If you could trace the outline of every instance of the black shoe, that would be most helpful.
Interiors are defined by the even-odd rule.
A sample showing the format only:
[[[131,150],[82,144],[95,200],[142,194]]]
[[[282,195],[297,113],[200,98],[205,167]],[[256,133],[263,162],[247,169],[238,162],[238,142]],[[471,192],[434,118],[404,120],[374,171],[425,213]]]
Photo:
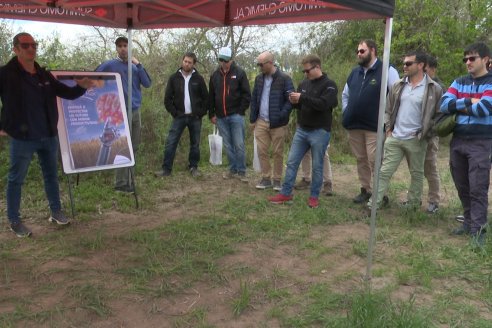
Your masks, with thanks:
[[[486,236],[486,231],[478,231],[478,232],[471,235],[470,243],[471,247],[477,249],[477,248],[481,249],[485,246]]]
[[[166,169],[164,169],[154,172],[154,175],[157,177],[166,177],[171,175],[171,171]]]
[[[384,208],[389,207],[389,197],[385,195],[384,195],[382,199],[381,206],[381,208]]]
[[[23,223],[19,221],[19,222],[11,224],[10,225],[10,230],[14,232],[16,235],[16,236],[21,238],[26,237],[30,237],[32,233],[30,229],[26,227]]]
[[[135,192],[135,191],[134,187],[128,186],[119,186],[114,188],[116,192],[124,193],[128,193],[130,194]]]
[[[465,218],[464,219],[464,215],[457,215],[455,218],[455,220],[461,223],[463,223]]]
[[[361,188],[361,193],[354,198],[353,197],[353,202],[357,204],[365,203],[371,198],[372,194],[373,193],[367,192],[368,191],[364,188]]]
[[[463,235],[467,235],[471,233],[470,227],[462,225],[460,227],[456,228],[451,231],[451,235],[459,236]]]
[[[53,212],[48,220],[49,222],[58,224],[59,225],[65,225],[70,223],[70,219],[66,217],[62,211],[55,211],[57,212]]]

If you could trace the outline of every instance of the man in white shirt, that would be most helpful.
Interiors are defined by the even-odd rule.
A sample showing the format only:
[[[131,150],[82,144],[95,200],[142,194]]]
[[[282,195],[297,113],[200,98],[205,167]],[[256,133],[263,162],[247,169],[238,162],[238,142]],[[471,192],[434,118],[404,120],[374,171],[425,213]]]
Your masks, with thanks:
[[[190,141],[190,145],[188,169],[193,177],[199,177],[198,165],[200,158],[200,138],[202,121],[202,117],[207,113],[208,107],[208,92],[205,81],[195,68],[197,58],[194,53],[188,52],[183,57],[181,66],[169,79],[166,88],[164,102],[166,109],[171,115],[173,119],[166,141],[164,153],[164,159],[161,171],[157,172],[157,176],[167,176],[171,175],[176,150],[183,131],[187,127],[189,131]]]
[[[443,89],[425,73],[427,54],[420,52],[411,52],[406,55],[403,62],[404,78],[395,84],[389,94],[386,109],[385,121],[386,133],[386,140],[384,146],[384,157],[381,169],[378,193],[367,203],[370,208],[376,199],[377,206],[381,205],[384,194],[388,188],[390,179],[397,169],[404,156],[407,161],[411,177],[411,182],[408,191],[408,200],[402,204],[414,208],[420,208],[424,177],[424,162],[428,141],[432,134],[433,119],[439,109],[439,104]]]

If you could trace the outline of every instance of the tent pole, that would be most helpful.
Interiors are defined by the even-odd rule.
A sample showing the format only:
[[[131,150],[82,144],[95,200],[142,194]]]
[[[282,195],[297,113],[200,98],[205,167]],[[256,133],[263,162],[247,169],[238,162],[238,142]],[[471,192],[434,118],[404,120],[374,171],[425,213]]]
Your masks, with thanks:
[[[377,136],[377,143],[373,181],[372,204],[370,219],[370,234],[368,244],[367,263],[367,267],[365,280],[369,288],[371,286],[372,272],[372,262],[373,250],[375,242],[376,219],[377,209],[377,197],[379,185],[379,178],[383,148],[383,144],[385,136],[384,127],[384,119],[386,103],[388,76],[392,29],[392,18],[386,18],[384,47],[383,60],[383,67],[381,81],[380,99]]]
[[[133,67],[132,60],[133,56],[132,52],[133,48],[132,35],[132,30],[130,27],[127,31],[128,35],[128,72],[127,99],[127,103],[129,108],[127,108],[127,115],[130,133],[131,134],[133,134],[132,129],[132,95],[132,79],[133,81],[132,72],[133,74],[132,67]]]

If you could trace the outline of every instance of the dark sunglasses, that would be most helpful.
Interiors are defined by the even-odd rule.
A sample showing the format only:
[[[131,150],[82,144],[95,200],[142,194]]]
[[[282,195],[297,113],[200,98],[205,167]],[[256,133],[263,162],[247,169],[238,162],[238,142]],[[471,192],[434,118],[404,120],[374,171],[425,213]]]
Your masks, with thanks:
[[[358,53],[363,54],[367,51],[364,49],[358,49],[357,51],[356,49],[356,54],[360,54]]]
[[[259,63],[255,64],[259,67],[262,67],[267,64],[272,62],[268,61],[263,63]]]
[[[462,59],[463,63],[467,63],[468,61],[473,62],[478,58],[480,58],[480,56],[476,55],[477,56],[473,56],[465,57]]]
[[[221,62],[227,63],[230,61],[228,60],[224,60],[226,59],[219,58],[220,63]]]
[[[308,73],[312,70],[315,69],[315,66],[310,67],[312,68],[302,70],[303,73]]]
[[[38,46],[38,43],[19,43],[20,47],[23,49],[29,49],[27,48],[31,47],[36,50]]]
[[[408,62],[404,62],[403,65],[407,67],[411,66],[416,63],[419,63],[415,61],[406,61]]]

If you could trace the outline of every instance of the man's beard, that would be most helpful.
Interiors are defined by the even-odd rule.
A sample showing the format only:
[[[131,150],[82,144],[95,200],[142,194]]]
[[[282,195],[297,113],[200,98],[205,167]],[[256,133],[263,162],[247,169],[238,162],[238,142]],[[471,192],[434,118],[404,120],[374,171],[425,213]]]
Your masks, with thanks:
[[[367,57],[363,57],[358,60],[360,66],[366,67],[372,60],[372,55],[370,52]]]

